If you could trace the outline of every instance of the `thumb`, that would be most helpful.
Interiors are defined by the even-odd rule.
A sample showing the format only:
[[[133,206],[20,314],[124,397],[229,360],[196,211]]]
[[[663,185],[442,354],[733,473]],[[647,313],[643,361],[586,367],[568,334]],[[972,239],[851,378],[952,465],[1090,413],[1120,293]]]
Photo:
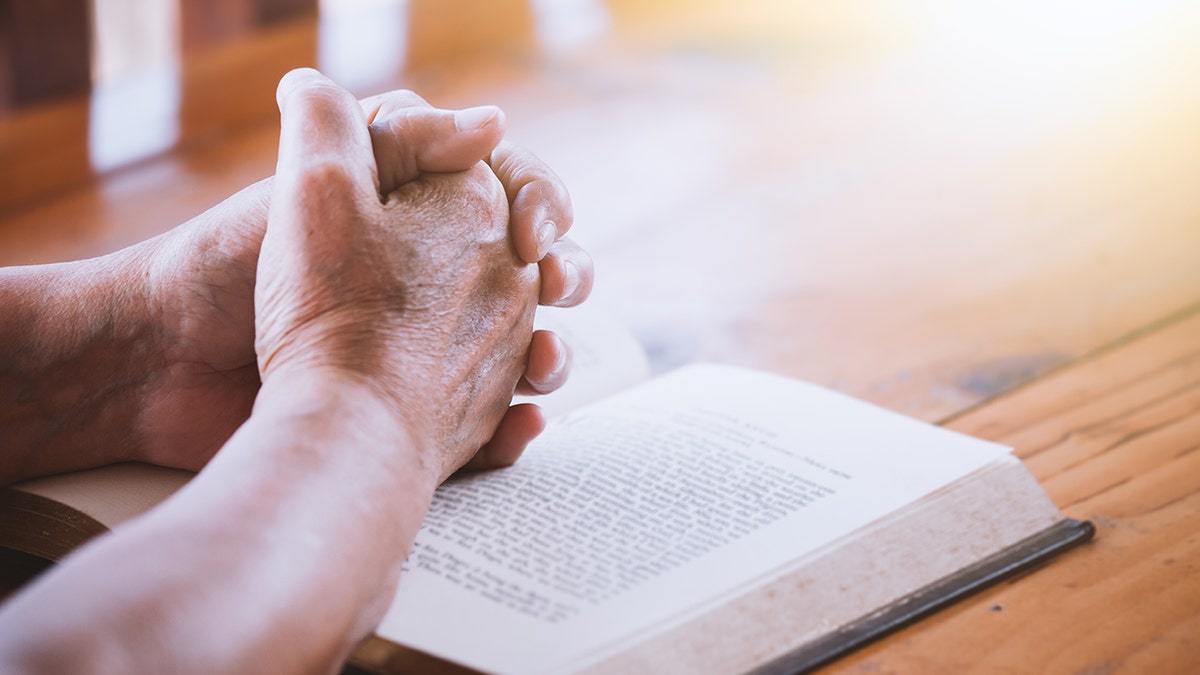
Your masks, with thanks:
[[[412,107],[402,108],[376,120],[370,127],[370,136],[378,169],[380,193],[386,195],[425,172],[450,172],[466,170],[488,157],[504,136],[505,120],[503,112],[495,106],[481,106],[458,111],[445,110],[428,107]]]
[[[355,191],[369,196],[377,191],[377,173],[364,113],[355,98],[316,70],[304,68],[290,71],[280,81],[276,94],[281,116],[281,128],[276,180],[277,186],[286,188],[304,183],[305,178],[314,174],[338,175],[354,186]]]

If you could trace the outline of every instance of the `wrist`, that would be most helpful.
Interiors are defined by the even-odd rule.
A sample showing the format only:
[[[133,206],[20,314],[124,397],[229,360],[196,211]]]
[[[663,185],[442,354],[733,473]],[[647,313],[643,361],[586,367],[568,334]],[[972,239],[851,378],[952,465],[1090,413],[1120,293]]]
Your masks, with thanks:
[[[137,424],[144,462],[198,471],[249,416],[260,383],[254,351],[254,315],[253,298],[258,254],[266,224],[270,183],[269,178],[248,187],[182,225],[142,245],[145,293],[155,324],[160,365],[144,389],[144,404]]]
[[[0,277],[0,307],[5,317],[0,328],[0,435],[9,480],[138,458],[139,444],[134,428],[143,390],[150,375],[158,366],[158,335],[147,299],[146,275],[139,252],[129,249],[108,256],[76,262],[5,269]]]
[[[442,467],[435,461],[434,445],[429,432],[420,422],[397,412],[395,402],[385,396],[364,376],[331,368],[312,367],[275,372],[266,378],[255,401],[250,420],[291,430],[305,439],[304,457],[316,464],[328,468],[329,463],[348,463],[352,472],[377,472],[389,486],[399,481],[418,489],[430,499],[441,478]]]
[[[60,293],[71,298],[68,302],[74,305],[75,327],[87,325],[90,336],[78,345],[69,345],[68,351],[75,350],[84,362],[93,361],[99,367],[84,370],[80,379],[91,393],[88,401],[101,407],[95,414],[100,425],[81,429],[87,443],[95,444],[104,454],[95,465],[124,461],[145,461],[146,443],[139,424],[151,384],[165,366],[163,351],[164,337],[155,300],[151,271],[154,249],[152,240],[100,257],[69,264],[69,273],[60,280]],[[60,335],[71,332],[73,326],[52,326],[39,332],[43,335]]]

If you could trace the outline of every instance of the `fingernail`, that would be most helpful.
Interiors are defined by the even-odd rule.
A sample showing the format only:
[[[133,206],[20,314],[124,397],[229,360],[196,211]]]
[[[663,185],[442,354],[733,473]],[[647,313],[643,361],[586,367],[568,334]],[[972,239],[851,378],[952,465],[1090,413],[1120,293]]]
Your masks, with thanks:
[[[557,237],[557,225],[552,221],[544,221],[537,227],[538,253],[539,260],[547,254]]]
[[[563,344],[560,339],[557,359],[548,376],[549,380],[557,380],[564,375],[570,361],[570,353],[564,342]]]
[[[579,270],[575,264],[568,260],[563,260],[563,266],[564,282],[562,295],[560,301],[569,299],[576,291],[580,281],[580,274]]]
[[[499,112],[499,108],[495,106],[480,106],[454,112],[454,117],[456,129],[461,132],[467,132],[479,130],[493,120]]]

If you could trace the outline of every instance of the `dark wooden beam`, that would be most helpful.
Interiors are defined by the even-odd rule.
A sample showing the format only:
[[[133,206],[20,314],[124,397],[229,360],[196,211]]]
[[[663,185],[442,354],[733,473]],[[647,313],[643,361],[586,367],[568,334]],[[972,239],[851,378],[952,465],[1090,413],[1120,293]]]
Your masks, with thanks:
[[[0,106],[13,107],[89,91],[91,84],[91,4],[86,0],[0,0],[0,85]]]
[[[251,32],[257,28],[278,23],[292,18],[316,13],[319,0],[180,0],[184,50],[188,52],[224,42]]]

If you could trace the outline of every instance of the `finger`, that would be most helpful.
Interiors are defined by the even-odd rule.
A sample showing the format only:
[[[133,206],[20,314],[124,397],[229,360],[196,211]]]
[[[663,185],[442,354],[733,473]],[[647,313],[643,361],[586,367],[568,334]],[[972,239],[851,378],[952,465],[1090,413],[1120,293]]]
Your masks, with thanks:
[[[594,282],[594,265],[591,256],[571,239],[564,238],[555,242],[548,253],[539,264],[540,283],[539,304],[550,306],[568,307],[580,304],[590,295]]]
[[[526,395],[537,395],[550,393],[560,388],[567,380],[571,365],[571,351],[565,342],[551,331],[540,330],[533,333],[531,340],[525,373],[517,385],[515,394]]]
[[[374,157],[362,109],[349,93],[315,70],[297,69],[286,74],[279,83],[276,94],[281,116],[280,144],[275,188],[296,191],[298,181],[305,185],[310,181],[326,180],[339,183],[338,187],[346,186],[358,193],[369,195],[377,191]]]
[[[496,429],[491,439],[462,467],[461,471],[474,471],[499,468],[511,465],[518,459],[525,448],[545,427],[545,418],[540,408],[534,404],[519,404],[509,408]]]
[[[386,195],[425,172],[454,172],[467,170],[487,157],[503,137],[505,127],[503,111],[494,106],[482,106],[459,111],[444,110],[428,107],[407,107],[377,118],[370,126],[369,131],[379,175],[381,194]]]
[[[403,108],[414,107],[430,107],[429,103],[423,98],[411,90],[395,90],[379,94],[360,100],[360,104],[363,109],[369,123],[373,123],[377,118],[385,116]]]
[[[487,161],[504,186],[510,205],[511,232],[519,257],[528,264],[538,262],[546,255],[555,240],[564,235],[573,224],[573,211],[569,194],[561,180],[548,166],[533,154],[509,142],[501,142]]]

